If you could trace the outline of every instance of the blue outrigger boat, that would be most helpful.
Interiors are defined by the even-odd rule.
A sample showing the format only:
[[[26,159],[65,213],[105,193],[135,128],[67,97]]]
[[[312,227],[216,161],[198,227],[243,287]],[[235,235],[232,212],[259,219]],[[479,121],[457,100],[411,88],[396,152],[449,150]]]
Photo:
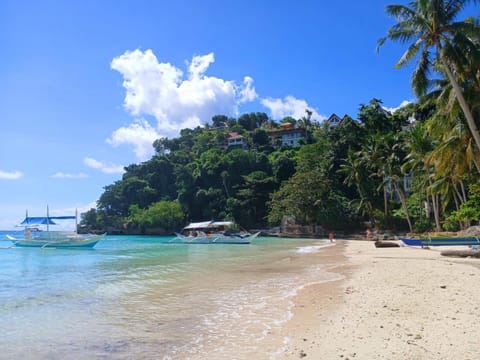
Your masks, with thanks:
[[[91,234],[81,235],[74,231],[51,231],[49,227],[52,225],[58,225],[52,220],[75,220],[75,229],[77,226],[77,215],[73,216],[49,216],[48,207],[47,208],[47,216],[43,217],[29,217],[27,212],[26,217],[19,226],[24,227],[23,233],[23,237],[16,237],[9,235],[5,235],[15,246],[20,247],[58,248],[93,248],[100,240],[104,238],[106,234],[97,235]],[[46,230],[41,229],[42,226],[46,226]]]
[[[400,237],[400,240],[404,243],[409,246],[419,246],[423,247],[432,246],[469,246],[480,245],[480,238],[473,236],[468,236],[466,237],[438,237],[416,238],[406,238]]]

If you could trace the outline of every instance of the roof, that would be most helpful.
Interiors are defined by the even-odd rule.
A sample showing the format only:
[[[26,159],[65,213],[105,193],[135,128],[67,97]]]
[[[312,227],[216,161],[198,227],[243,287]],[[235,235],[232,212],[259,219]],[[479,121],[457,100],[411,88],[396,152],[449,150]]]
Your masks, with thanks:
[[[280,128],[285,129],[293,129],[294,127],[294,125],[292,123],[288,122],[284,123],[283,123],[279,125]]]
[[[213,221],[209,221],[205,222],[201,222],[191,223],[184,228],[185,229],[189,229],[204,228],[209,226],[212,222]]]
[[[76,219],[76,217],[74,216],[57,216],[55,217],[27,217],[22,221],[20,225],[22,226],[33,225],[56,225],[56,224],[53,220],[65,220]]]
[[[205,222],[197,222],[188,224],[184,229],[184,230],[195,229],[201,229],[211,227],[224,226],[228,226],[233,225],[233,222],[229,221],[207,221]]]
[[[228,134],[228,140],[235,139],[244,138],[243,136],[236,132],[232,132]]]

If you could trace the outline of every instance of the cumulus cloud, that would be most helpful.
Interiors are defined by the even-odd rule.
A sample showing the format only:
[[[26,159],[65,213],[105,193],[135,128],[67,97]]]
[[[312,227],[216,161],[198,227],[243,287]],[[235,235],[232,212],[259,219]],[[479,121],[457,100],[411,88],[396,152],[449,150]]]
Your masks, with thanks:
[[[206,71],[210,65],[211,64],[215,61],[213,52],[209,54],[201,56],[194,56],[191,62],[188,67],[189,68],[190,78],[192,79],[201,77]]]
[[[162,136],[145,120],[138,120],[134,123],[133,123],[128,126],[119,128],[112,133],[111,137],[105,141],[115,147],[124,144],[128,144],[133,146],[136,157],[141,161],[145,161],[153,155],[154,151],[152,144],[155,140],[160,138]]]
[[[312,120],[321,121],[326,119],[327,117],[320,114],[309,106],[305,100],[298,99],[292,96],[287,96],[283,99],[275,98],[266,98],[261,100],[262,105],[266,107],[270,110],[272,118],[276,120],[280,120],[288,116],[299,119],[306,116],[306,109],[312,111]]]
[[[121,73],[123,77],[123,85],[126,91],[124,106],[133,116],[153,116],[156,121],[156,129],[150,127],[146,132],[145,123],[137,124],[133,127],[135,131],[141,130],[143,134],[151,134],[155,131],[157,137],[166,136],[170,137],[177,136],[180,130],[184,128],[192,128],[209,122],[214,115],[220,114],[230,116],[238,115],[238,105],[242,102],[251,101],[257,97],[253,84],[253,79],[245,77],[243,84],[239,85],[232,81],[206,75],[207,70],[215,60],[214,54],[195,56],[187,64],[186,74],[172,64],[159,62],[154,53],[150,50],[143,51],[138,50],[128,51],[112,60],[111,68]],[[136,138],[129,137],[128,141],[122,141],[123,144],[127,143],[134,146],[138,155],[142,153],[143,145],[137,146]],[[118,130],[110,138],[111,143],[117,143],[113,140]],[[125,129],[119,129],[121,134],[125,133]],[[127,129],[132,130],[131,125]]]
[[[107,174],[124,173],[124,167],[120,165],[108,164],[89,157],[85,157],[83,161],[85,165],[91,168],[99,170]]]
[[[23,173],[19,171],[13,171],[9,172],[0,170],[0,180],[17,180],[23,177]]]
[[[88,176],[87,174],[83,173],[72,174],[68,173],[61,172],[57,172],[50,177],[55,178],[67,178],[71,179],[78,178],[87,178]]]
[[[258,95],[253,85],[254,80],[250,77],[246,75],[243,82],[244,86],[240,90],[240,103],[252,102],[258,98]]]
[[[393,114],[396,111],[412,103],[412,101],[407,100],[403,100],[399,106],[390,108],[388,107],[382,107],[386,110]]]

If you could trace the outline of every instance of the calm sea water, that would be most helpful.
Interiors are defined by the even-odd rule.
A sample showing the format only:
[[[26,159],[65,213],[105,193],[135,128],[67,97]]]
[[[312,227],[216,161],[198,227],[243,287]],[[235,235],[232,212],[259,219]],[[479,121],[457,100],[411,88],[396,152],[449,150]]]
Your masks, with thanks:
[[[215,359],[275,358],[275,349],[261,349],[261,342],[289,318],[292,297],[299,287],[311,281],[332,280],[339,276],[321,264],[305,264],[300,260],[320,241],[271,238],[258,238],[250,245],[188,245],[167,243],[172,238],[137,236],[108,236],[92,250],[45,249],[14,248],[5,236],[6,232],[0,232],[0,359]]]

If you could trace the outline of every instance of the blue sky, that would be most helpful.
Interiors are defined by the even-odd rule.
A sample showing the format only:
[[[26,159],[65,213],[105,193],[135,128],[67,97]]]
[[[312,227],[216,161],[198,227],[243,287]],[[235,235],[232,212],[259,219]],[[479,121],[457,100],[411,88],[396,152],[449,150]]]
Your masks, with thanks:
[[[279,120],[287,115],[302,116],[306,107],[313,109],[316,118],[320,120],[334,113],[356,117],[359,106],[375,97],[381,99],[386,107],[395,108],[405,101],[415,100],[409,87],[410,69],[394,70],[394,64],[402,54],[403,46],[388,43],[376,54],[376,44],[394,21],[386,15],[385,7],[390,1],[261,1],[185,1],[122,0],[42,1],[2,0],[0,4],[0,79],[3,90],[0,99],[0,229],[9,229],[19,222],[27,209],[31,215],[43,215],[48,204],[52,213],[73,214],[75,207],[82,211],[94,206],[104,187],[121,178],[123,166],[150,159],[153,139],[163,136],[173,137],[184,127],[207,123],[215,113],[233,116],[252,111],[262,111]]]

